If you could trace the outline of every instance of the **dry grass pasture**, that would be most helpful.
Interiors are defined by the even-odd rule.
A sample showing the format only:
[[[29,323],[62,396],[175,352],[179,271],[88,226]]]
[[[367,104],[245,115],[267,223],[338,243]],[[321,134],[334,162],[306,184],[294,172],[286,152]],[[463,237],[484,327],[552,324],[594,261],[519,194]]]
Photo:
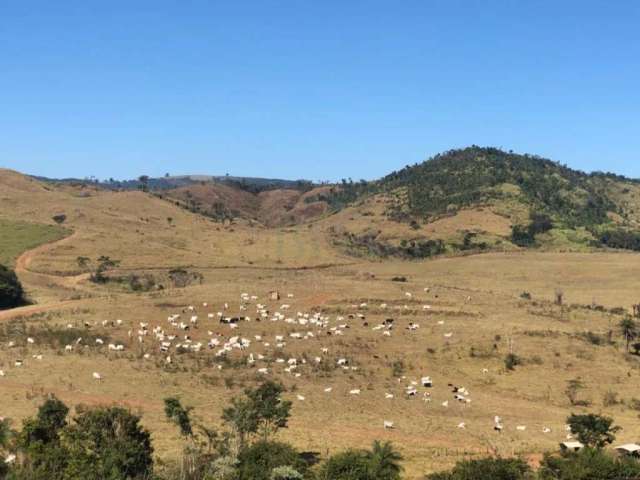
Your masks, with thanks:
[[[67,214],[64,227],[73,233],[58,242],[42,237],[42,245],[22,253],[15,266],[35,305],[0,313],[0,414],[18,421],[33,413],[45,394],[54,393],[69,404],[123,404],[142,414],[144,423],[152,432],[157,455],[166,459],[179,455],[181,445],[176,429],[164,420],[162,398],[177,394],[205,421],[219,426],[221,410],[229,399],[265,376],[283,381],[294,404],[289,428],[278,435],[300,448],[326,454],[345,447],[366,447],[375,439],[391,440],[404,455],[407,478],[420,478],[424,473],[448,467],[461,458],[493,452],[534,457],[565,439],[564,419],[571,411],[596,411],[613,416],[622,427],[620,442],[640,440],[637,405],[640,358],[626,353],[617,325],[622,317],[610,309],[638,304],[640,256],[626,253],[505,252],[413,262],[393,260],[381,261],[350,257],[332,247],[330,231],[337,226],[376,220],[376,216],[358,214],[358,207],[290,228],[266,228],[241,222],[223,225],[187,212],[171,203],[140,192],[112,192],[45,185],[4,170],[0,174],[0,219],[53,225],[52,215]],[[148,274],[163,279],[169,269],[180,267],[202,274],[202,280],[180,289],[168,284],[161,290],[134,292],[119,284],[95,285],[75,260],[81,255],[93,259],[105,254],[122,262],[110,275]],[[466,224],[500,237],[508,228],[500,218],[468,212],[459,227],[452,218],[429,228],[454,234]],[[221,345],[235,335],[251,342],[248,348],[217,356],[220,345],[209,349],[206,344],[215,338]],[[571,406],[565,392],[568,381],[579,377],[586,387],[577,395],[590,406]],[[153,328],[177,337],[168,353],[161,352]],[[235,328],[219,323],[218,314],[250,316]],[[457,402],[449,384],[467,388],[471,402]],[[504,357],[512,350],[523,362],[512,371],[505,369]],[[187,333],[201,350],[175,349]],[[188,333],[167,321],[174,313],[191,326]],[[502,416],[505,428],[501,434],[493,430],[493,416]],[[564,307],[552,303],[557,289],[564,291]],[[389,318],[394,318],[393,330],[375,328]],[[417,381],[417,396],[406,396],[406,387]],[[419,385],[422,376],[433,378],[433,389]],[[124,345],[124,351],[109,351],[108,343]],[[257,305],[262,303],[270,313],[262,319]],[[148,335],[139,335],[140,323],[148,323]],[[384,420],[395,422],[394,430],[383,430]],[[281,300],[270,300],[269,291],[280,291]],[[258,298],[241,302],[243,292]],[[295,357],[298,368],[285,370]],[[102,374],[101,382],[92,378],[93,371]]]

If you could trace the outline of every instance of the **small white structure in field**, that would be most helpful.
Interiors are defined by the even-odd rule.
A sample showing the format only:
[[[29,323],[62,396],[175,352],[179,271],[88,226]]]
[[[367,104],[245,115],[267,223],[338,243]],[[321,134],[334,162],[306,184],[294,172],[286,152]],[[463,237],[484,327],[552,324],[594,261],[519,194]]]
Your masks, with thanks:
[[[561,442],[560,445],[561,450],[566,451],[577,452],[583,449],[585,445],[580,442],[576,441],[568,441],[566,442]]]
[[[92,375],[95,380],[102,380],[102,378],[101,374],[97,372],[93,372],[93,375]]]
[[[624,444],[614,448],[619,453],[623,455],[636,457],[640,457],[640,445],[632,443],[628,444]]]

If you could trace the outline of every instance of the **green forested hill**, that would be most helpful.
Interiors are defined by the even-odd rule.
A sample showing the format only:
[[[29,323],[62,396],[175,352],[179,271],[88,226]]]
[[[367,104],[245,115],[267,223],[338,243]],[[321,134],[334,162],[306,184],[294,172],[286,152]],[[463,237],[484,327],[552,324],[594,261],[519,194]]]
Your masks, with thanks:
[[[568,226],[590,226],[607,222],[607,212],[623,213],[608,191],[611,182],[629,180],[609,174],[589,174],[571,169],[558,163],[535,156],[517,154],[493,148],[483,148],[474,146],[465,149],[448,151],[420,164],[407,167],[382,179],[380,183],[385,188],[406,187],[408,207],[411,213],[418,215],[438,215],[452,208],[459,208],[481,202],[513,196],[513,192],[520,193],[521,201],[528,203],[531,208],[554,216]],[[515,187],[511,189],[504,188],[505,184]]]
[[[562,247],[578,243],[582,246],[602,246],[640,250],[640,181],[608,173],[585,173],[537,156],[503,151],[495,148],[473,146],[467,148],[447,151],[421,163],[405,167],[374,182],[344,182],[338,186],[329,202],[338,209],[347,204],[353,204],[375,194],[383,194],[390,198],[387,214],[388,218],[418,227],[444,217],[451,216],[464,209],[486,209],[509,219],[512,225],[512,231],[509,241],[522,247],[553,243]]]

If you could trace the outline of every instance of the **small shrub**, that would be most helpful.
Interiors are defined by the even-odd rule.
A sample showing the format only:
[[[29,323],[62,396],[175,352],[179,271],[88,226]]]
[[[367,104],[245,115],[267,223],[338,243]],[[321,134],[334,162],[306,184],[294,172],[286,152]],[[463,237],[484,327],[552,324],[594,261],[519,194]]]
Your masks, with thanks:
[[[303,480],[304,476],[291,466],[281,466],[273,469],[270,476],[270,480]]]
[[[65,222],[67,217],[65,214],[59,214],[52,217],[52,218],[57,224],[61,224]]]
[[[392,371],[392,375],[395,377],[401,377],[405,372],[405,365],[403,360],[394,360],[391,365]]]
[[[515,370],[515,367],[522,364],[522,361],[516,354],[510,353],[505,357],[505,361],[504,361],[506,369],[511,371]]]

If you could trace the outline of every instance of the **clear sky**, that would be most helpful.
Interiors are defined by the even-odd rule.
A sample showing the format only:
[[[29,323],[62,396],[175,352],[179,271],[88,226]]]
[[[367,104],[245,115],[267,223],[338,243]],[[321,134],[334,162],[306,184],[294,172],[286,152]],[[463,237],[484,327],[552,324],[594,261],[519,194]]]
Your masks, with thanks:
[[[1,0],[0,11],[0,166],[48,176],[133,178],[141,174],[153,175],[196,173],[314,179],[375,178],[443,150],[475,144],[539,154],[585,170],[609,170],[640,178],[640,1],[634,0],[407,0],[397,1],[315,0],[311,1],[117,0]]]

